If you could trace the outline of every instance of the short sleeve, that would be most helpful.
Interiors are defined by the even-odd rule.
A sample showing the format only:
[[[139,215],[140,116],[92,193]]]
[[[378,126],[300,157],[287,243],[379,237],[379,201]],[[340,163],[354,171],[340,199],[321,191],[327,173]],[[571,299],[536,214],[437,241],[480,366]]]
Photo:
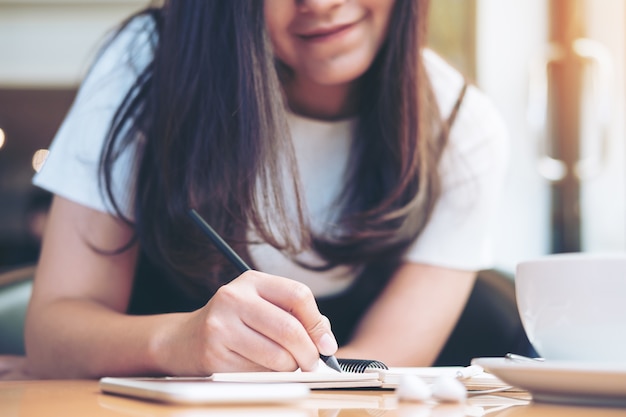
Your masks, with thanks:
[[[88,73],[79,89],[76,99],[51,144],[48,157],[42,168],[33,179],[34,184],[53,193],[96,210],[113,213],[113,207],[105,192],[101,189],[99,178],[99,162],[107,134],[115,113],[139,75],[146,67],[152,56],[151,40],[154,29],[154,23],[151,18],[141,16],[134,19],[115,37],[108,41]],[[127,147],[114,164],[112,173],[114,198],[125,215],[131,216],[135,163],[137,149],[136,145]]]
[[[463,270],[476,270],[488,268],[494,265],[492,239],[501,191],[507,171],[507,163],[509,155],[508,134],[505,124],[490,100],[475,87],[469,86],[449,135],[449,142],[442,156],[439,167],[442,183],[441,195],[426,227],[405,255],[405,261],[422,263]],[[463,78],[440,58],[429,52],[427,60],[433,86],[443,115],[449,114],[464,83]]]

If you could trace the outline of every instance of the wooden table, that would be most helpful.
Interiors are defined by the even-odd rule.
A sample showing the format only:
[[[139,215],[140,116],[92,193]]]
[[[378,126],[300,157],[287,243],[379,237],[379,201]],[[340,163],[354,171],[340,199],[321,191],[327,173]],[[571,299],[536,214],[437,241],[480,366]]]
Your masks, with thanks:
[[[288,405],[276,406],[210,406],[198,407],[169,405],[126,398],[100,393],[97,381],[77,380],[53,381],[0,381],[0,417],[105,417],[115,416],[140,417],[199,417],[203,416],[270,417],[373,417],[461,417],[465,416],[478,417],[484,415],[496,417],[626,417],[626,409],[575,407],[532,403],[525,399],[496,396],[479,396],[471,398],[464,405],[442,405],[399,402],[392,391],[313,391],[309,399]]]

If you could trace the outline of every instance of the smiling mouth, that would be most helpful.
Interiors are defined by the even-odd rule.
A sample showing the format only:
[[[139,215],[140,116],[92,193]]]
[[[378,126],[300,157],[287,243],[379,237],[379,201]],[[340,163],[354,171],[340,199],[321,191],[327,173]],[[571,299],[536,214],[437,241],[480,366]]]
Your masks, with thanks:
[[[328,39],[344,33],[356,25],[356,22],[343,25],[340,25],[329,28],[325,28],[298,35],[301,39],[308,41],[320,41]]]

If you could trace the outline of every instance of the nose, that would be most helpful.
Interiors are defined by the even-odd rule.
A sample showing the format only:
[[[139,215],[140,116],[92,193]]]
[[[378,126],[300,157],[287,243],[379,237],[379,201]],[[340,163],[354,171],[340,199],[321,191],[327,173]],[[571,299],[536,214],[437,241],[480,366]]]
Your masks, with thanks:
[[[340,6],[348,0],[296,0],[299,11],[303,13],[308,13],[323,14],[328,12]]]

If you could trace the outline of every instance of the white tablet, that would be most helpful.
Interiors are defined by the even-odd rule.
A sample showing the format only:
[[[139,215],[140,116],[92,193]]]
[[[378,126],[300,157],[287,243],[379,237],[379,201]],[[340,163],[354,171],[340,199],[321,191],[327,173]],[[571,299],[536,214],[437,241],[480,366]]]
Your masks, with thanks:
[[[124,378],[107,377],[100,379],[99,385],[102,392],[161,402],[185,404],[260,404],[293,402],[308,397],[310,390],[305,384],[295,383],[251,383],[229,382],[217,382],[207,378]]]

